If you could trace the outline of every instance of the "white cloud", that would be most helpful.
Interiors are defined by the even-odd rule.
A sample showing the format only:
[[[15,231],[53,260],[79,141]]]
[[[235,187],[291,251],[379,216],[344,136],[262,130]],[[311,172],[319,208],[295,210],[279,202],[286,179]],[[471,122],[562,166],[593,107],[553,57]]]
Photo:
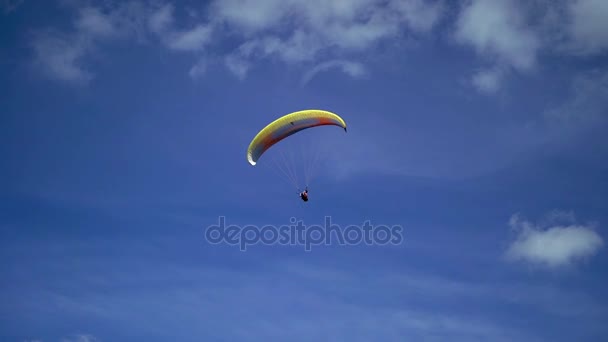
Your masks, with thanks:
[[[122,39],[132,37],[141,38],[141,23],[144,12],[142,7],[133,2],[127,2],[116,8],[105,11],[97,7],[87,7],[81,8],[77,11],[78,15],[74,21],[74,31],[67,33],[51,30],[42,30],[35,32],[30,43],[34,54],[34,65],[51,78],[78,84],[85,84],[94,78],[93,74],[86,66],[86,60],[93,52],[100,41],[110,39]]]
[[[515,1],[501,0],[471,0],[464,5],[456,21],[455,26],[454,38],[459,44],[472,47],[479,56],[494,64],[494,67],[479,71],[472,76],[472,83],[480,92],[488,94],[496,93],[505,79],[507,72],[511,69],[526,72],[534,68],[537,63],[537,56],[543,43],[537,32],[529,26],[526,20],[527,14],[524,6],[518,7]]]
[[[608,15],[608,2],[601,0],[536,0],[532,1],[510,0],[468,0],[463,6],[456,20],[454,38],[460,44],[473,48],[479,56],[493,63],[497,68],[501,68],[500,77],[498,73],[479,72],[473,76],[473,82],[481,92],[492,93],[496,86],[503,82],[510,71],[528,72],[536,67],[541,54],[566,57],[577,57],[602,54],[608,50],[608,23],[605,19]]]
[[[161,34],[169,29],[173,24],[174,20],[173,16],[173,12],[174,8],[171,4],[165,4],[153,12],[148,19],[148,24],[152,32],[159,34]]]
[[[250,63],[236,55],[230,55],[225,58],[225,64],[228,69],[240,80],[244,80],[250,68]]]
[[[569,2],[569,8],[571,12],[571,23],[569,27],[569,32],[573,40],[572,47],[574,52],[580,54],[594,54],[605,51],[608,47],[608,21],[605,19],[608,18],[608,1],[602,0],[578,0]]]
[[[137,37],[141,41],[148,37],[157,37],[165,48],[178,52],[200,53],[214,43],[216,37],[222,34],[236,43],[236,49],[222,54],[228,69],[242,79],[256,61],[269,58],[276,59],[287,64],[316,64],[321,59],[350,59],[386,39],[400,39],[408,30],[413,34],[428,32],[438,23],[445,9],[441,1],[403,0],[354,0],[350,1],[298,0],[225,0],[212,2],[207,8],[206,20],[188,8],[184,9],[189,15],[187,20],[178,19],[176,9],[172,3],[160,2],[149,3],[137,0],[84,6],[80,2],[69,1],[67,7],[77,12],[73,31],[64,35],[71,37],[65,42],[72,41],[75,36],[88,43],[66,55],[56,57],[64,61],[64,69],[71,69],[72,76],[57,76],[62,79],[81,80],[90,80],[93,74],[85,69],[85,64],[100,40]],[[359,72],[347,65],[345,72],[353,74]],[[197,64],[189,69],[190,76],[198,70]],[[47,69],[58,70],[56,62]]]
[[[90,34],[96,36],[110,36],[116,34],[116,28],[110,17],[102,13],[98,8],[87,7],[80,10],[80,15],[76,22],[77,29],[84,33]]]
[[[496,93],[500,89],[501,83],[503,79],[503,75],[504,71],[499,68],[494,68],[492,69],[487,69],[481,70],[476,73],[472,76],[472,84],[481,92],[491,94]]]
[[[100,7],[88,6],[80,8],[76,5],[77,9],[77,17],[74,22],[74,34],[93,40],[110,39],[129,39],[134,38],[142,40],[145,34],[146,27],[145,23],[148,10],[143,3],[136,1],[125,1],[114,7]]]
[[[367,72],[364,66],[360,63],[350,61],[342,60],[334,60],[325,62],[319,64],[306,73],[302,79],[302,85],[306,84],[319,73],[326,71],[330,69],[335,68],[339,69],[346,74],[354,78],[359,78],[365,76]]]
[[[172,32],[167,38],[167,46],[171,49],[181,51],[199,51],[210,41],[212,30],[211,26],[199,25],[190,30],[178,32]]]
[[[48,76],[60,80],[83,84],[93,79],[93,74],[87,67],[87,61],[101,41],[107,41],[111,39],[134,39],[140,43],[152,34],[157,36],[167,49],[182,52],[200,52],[211,42],[213,27],[205,24],[197,24],[185,29],[175,29],[174,7],[169,3],[159,7],[152,7],[144,2],[136,1],[128,2],[120,2],[115,6],[89,6],[81,7],[80,3],[69,3],[68,7],[76,9],[77,15],[73,24],[73,31],[66,33],[48,30],[37,33],[31,43],[34,53],[35,64]],[[201,65],[194,65],[188,74],[194,73],[200,76]]]
[[[536,61],[536,56],[540,46],[540,42],[534,31],[528,28],[523,20],[524,16],[513,3],[506,0],[473,0],[468,3],[461,12],[456,24],[455,38],[463,44],[470,45],[481,55],[521,70],[526,70],[532,68]]]
[[[372,13],[368,20],[347,22],[342,24],[329,22],[325,24],[327,31],[323,31],[318,34],[321,41],[327,41],[328,46],[335,46],[342,49],[349,50],[362,50],[372,47],[382,39],[391,38],[398,38],[400,27],[400,17],[393,12],[382,8],[371,9]]]
[[[572,129],[583,127],[594,124],[599,120],[603,120],[608,118],[608,72],[604,70],[594,70],[577,76],[572,84],[571,95],[563,103],[550,109],[545,112],[545,118],[550,124],[554,124],[561,128]]]
[[[299,0],[217,0],[210,3],[203,16],[188,6],[178,13],[172,3],[161,1],[148,2],[137,0],[90,5],[86,2],[64,0],[76,14],[73,24],[73,31],[44,37],[48,41],[37,41],[32,44],[38,66],[42,66],[46,74],[61,80],[85,83],[94,77],[87,63],[100,40],[136,38],[140,41],[156,36],[164,47],[173,51],[198,54],[216,43],[216,38],[228,37],[236,49],[222,52],[227,69],[243,80],[256,61],[271,58],[292,65],[309,67],[323,60],[353,60],[387,40],[397,41],[408,36],[421,36],[433,30],[447,13],[445,1],[401,0],[353,0],[349,1]],[[511,71],[525,72],[534,69],[540,52],[586,55],[604,52],[608,46],[607,2],[600,0],[555,1],[536,0],[532,3],[519,0],[467,0],[456,17],[453,38],[460,44],[473,48],[477,54],[490,62],[488,67],[471,75],[471,82],[479,91],[488,94],[497,93]],[[22,2],[5,0],[2,4],[5,10],[12,10]],[[188,73],[196,69],[196,61]],[[72,45],[65,50],[59,46]],[[185,13],[186,18],[176,16]]]
[[[437,23],[441,17],[444,11],[443,3],[437,2],[434,3],[421,0],[411,0],[407,1],[395,1],[391,3],[403,16],[407,21],[412,29],[419,32],[425,32],[431,30]]]
[[[198,79],[202,77],[205,73],[207,69],[207,62],[205,59],[201,58],[195,65],[193,65],[189,72],[189,76],[193,79]]]
[[[285,0],[220,0],[212,3],[210,7],[217,21],[223,23],[227,24],[242,32],[249,33],[264,30],[278,24],[288,12],[289,7],[293,1]]]
[[[437,24],[443,9],[437,2],[427,3],[416,0],[391,1],[369,0],[340,1],[336,2],[317,0],[306,1],[286,0],[265,0],[260,2],[228,0],[215,2],[211,7],[214,19],[235,29],[235,33],[245,40],[232,55],[233,60],[237,59],[252,62],[257,59],[272,57],[289,64],[314,63],[321,54],[330,54],[335,57],[343,57],[350,54],[359,53],[372,47],[383,39],[398,39],[405,28],[418,32],[428,31]]]
[[[60,342],[100,342],[100,340],[94,336],[89,334],[75,334],[68,337],[63,338]]]
[[[86,70],[83,65],[83,58],[88,51],[89,47],[89,41],[64,35],[55,31],[37,33],[31,44],[34,52],[34,65],[42,71],[47,76],[53,79],[80,84],[86,83],[93,78],[92,73]]]
[[[603,240],[599,234],[590,226],[572,224],[570,225],[555,225],[548,227],[538,226],[528,221],[521,219],[517,214],[512,216],[509,223],[512,228],[518,231],[518,236],[509,248],[506,254],[508,259],[516,261],[524,261],[553,268],[571,265],[580,260],[593,256],[603,245]]]
[[[312,61],[321,47],[318,41],[308,34],[300,30],[296,30],[288,39],[283,40],[275,36],[269,36],[259,39],[250,40],[239,47],[238,52],[243,59],[260,58],[274,56],[287,63],[296,63]]]
[[[148,19],[148,25],[151,31],[157,35],[166,47],[172,50],[184,52],[192,52],[201,51],[205,46],[211,42],[213,27],[208,24],[198,24],[189,29],[183,30],[175,28],[174,7],[170,4],[165,4],[152,12]]]

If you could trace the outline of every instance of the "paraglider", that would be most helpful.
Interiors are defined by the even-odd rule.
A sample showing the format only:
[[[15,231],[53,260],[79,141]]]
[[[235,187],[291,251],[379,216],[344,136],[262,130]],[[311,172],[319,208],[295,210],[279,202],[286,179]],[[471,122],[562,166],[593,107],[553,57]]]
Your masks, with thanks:
[[[247,152],[247,159],[250,164],[255,166],[263,155],[274,145],[297,133],[311,128],[323,126],[334,126],[341,127],[347,133],[346,123],[341,117],[334,113],[323,110],[316,110],[304,110],[291,113],[283,116],[275,120],[258,132],[250,143]],[[308,179],[306,183],[307,187],[303,192],[298,192],[301,199],[306,202],[308,201]],[[291,175],[290,180],[297,186],[297,180]]]
[[[308,200],[308,187],[306,187],[306,189],[302,192],[300,194],[300,198],[305,202],[309,201]]]
[[[264,152],[280,141],[302,130],[314,127],[326,125],[333,125],[342,127],[346,133],[346,124],[342,118],[335,114],[327,111],[319,110],[305,110],[286,115],[272,122],[259,132],[250,143],[247,153],[248,160],[251,165],[255,165]]]

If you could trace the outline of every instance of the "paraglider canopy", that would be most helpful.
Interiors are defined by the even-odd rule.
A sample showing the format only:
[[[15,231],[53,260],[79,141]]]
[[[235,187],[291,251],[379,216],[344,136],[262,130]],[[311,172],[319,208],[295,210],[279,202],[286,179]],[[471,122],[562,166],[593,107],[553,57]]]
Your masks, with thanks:
[[[268,125],[257,134],[251,142],[247,151],[247,159],[251,165],[255,165],[260,157],[271,147],[280,141],[302,130],[314,127],[328,125],[334,125],[342,128],[347,131],[345,121],[338,115],[328,111],[320,110],[304,110],[288,114],[279,118]]]
[[[329,149],[324,140],[316,129],[312,131],[313,135],[301,140],[296,137],[282,141],[297,133],[310,128],[322,126],[335,126],[343,128],[346,133],[346,123],[339,115],[328,111],[311,109],[294,112],[283,116],[275,120],[258,132],[250,143],[247,152],[247,161],[254,166],[258,164],[258,160],[274,145],[281,142],[271,153],[270,161],[274,162],[273,168],[267,163],[261,163],[265,166],[269,167],[280,176],[281,175],[297,189],[301,188],[298,174],[304,175],[304,185],[308,186],[313,176],[314,171],[322,161],[324,154],[333,149]],[[308,193],[297,191],[304,201],[308,201]],[[296,149],[301,151],[302,155],[295,156]],[[281,156],[280,160],[276,160],[277,154]]]

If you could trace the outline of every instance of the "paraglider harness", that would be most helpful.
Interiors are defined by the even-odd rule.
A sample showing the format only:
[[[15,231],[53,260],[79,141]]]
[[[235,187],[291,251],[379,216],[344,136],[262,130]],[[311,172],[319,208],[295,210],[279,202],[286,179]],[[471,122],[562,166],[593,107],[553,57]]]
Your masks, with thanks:
[[[306,202],[308,201],[308,187],[306,187],[304,191],[300,192],[299,195],[302,200]]]

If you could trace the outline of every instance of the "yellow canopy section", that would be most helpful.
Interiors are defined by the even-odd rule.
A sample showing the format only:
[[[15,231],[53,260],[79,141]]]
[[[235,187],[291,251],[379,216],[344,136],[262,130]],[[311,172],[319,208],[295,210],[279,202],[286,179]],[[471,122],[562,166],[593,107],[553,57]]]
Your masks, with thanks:
[[[314,127],[326,125],[333,125],[341,127],[346,131],[346,123],[341,117],[334,113],[328,111],[311,109],[313,110],[304,110],[291,113],[279,118],[266,126],[254,137],[249,146],[247,152],[247,159],[251,165],[255,165],[262,154],[275,144],[284,139],[302,130]]]

